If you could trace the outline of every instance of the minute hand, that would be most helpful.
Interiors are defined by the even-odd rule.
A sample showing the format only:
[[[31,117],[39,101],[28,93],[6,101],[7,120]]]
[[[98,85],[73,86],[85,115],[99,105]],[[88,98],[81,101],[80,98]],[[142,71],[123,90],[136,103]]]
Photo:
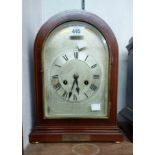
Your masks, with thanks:
[[[68,98],[70,98],[72,94],[72,91],[74,87],[75,83],[75,79],[74,79],[71,90],[69,93],[69,94]]]

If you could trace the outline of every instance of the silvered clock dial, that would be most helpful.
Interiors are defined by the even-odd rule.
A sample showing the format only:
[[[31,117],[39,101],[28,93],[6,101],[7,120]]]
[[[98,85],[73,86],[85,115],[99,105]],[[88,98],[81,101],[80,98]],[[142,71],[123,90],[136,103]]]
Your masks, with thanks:
[[[111,29],[102,19],[95,15],[84,11],[67,11],[50,18],[40,29],[36,37],[34,45],[34,71],[35,79],[34,77],[35,87],[35,123],[32,131],[30,135],[30,142],[50,142],[73,141],[119,141],[123,140],[122,135],[117,126],[117,83],[118,61],[118,48],[116,39]]]
[[[44,79],[43,83],[44,97],[44,114],[45,118],[107,118],[108,116],[108,66],[109,60],[108,47],[105,39],[97,29],[91,25],[87,23],[78,21],[70,21],[59,26],[50,33],[43,47],[42,59],[43,65],[43,75]]]

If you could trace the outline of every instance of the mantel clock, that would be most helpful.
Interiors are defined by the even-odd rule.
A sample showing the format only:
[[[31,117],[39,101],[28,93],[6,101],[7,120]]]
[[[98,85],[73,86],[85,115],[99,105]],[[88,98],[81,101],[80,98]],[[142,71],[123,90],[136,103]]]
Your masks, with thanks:
[[[111,29],[102,19],[95,15],[84,11],[67,11],[56,15],[48,20],[41,28],[37,34],[34,46],[34,59],[35,93],[35,124],[30,136],[30,142],[50,142],[73,141],[122,141],[122,135],[117,126],[117,122],[116,118],[117,112],[117,84],[118,62],[118,47],[116,39]]]

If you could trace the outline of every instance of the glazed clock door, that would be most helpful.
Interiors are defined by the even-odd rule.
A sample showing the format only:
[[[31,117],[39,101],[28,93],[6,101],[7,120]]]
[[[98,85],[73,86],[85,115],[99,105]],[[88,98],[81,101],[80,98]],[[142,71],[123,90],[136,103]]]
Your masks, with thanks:
[[[108,48],[107,44],[104,38],[98,30],[89,24],[83,22],[75,21],[62,24],[52,31],[44,43],[42,54],[43,74],[43,87],[44,95],[43,93],[44,105],[44,116],[46,119],[53,118],[108,118],[108,65],[109,61]]]
[[[118,48],[116,39],[111,29],[102,19],[95,15],[84,11],[65,11],[67,12],[60,13],[51,18],[42,26],[37,35],[34,45],[34,64],[35,100],[35,124],[29,137],[31,142],[50,142],[73,141],[119,141],[123,140],[122,134],[117,126],[117,83],[118,61]]]

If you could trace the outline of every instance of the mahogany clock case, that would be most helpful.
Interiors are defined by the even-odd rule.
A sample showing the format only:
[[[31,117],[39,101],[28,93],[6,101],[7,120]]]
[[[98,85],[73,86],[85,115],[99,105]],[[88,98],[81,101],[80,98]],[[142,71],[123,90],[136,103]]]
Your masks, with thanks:
[[[51,18],[42,26],[37,35],[34,46],[34,60],[35,94],[35,123],[31,133],[29,137],[30,142],[51,142],[72,141],[122,141],[123,137],[121,132],[117,126],[117,92],[118,70],[118,47],[116,39],[110,27],[100,18],[94,14],[83,11],[65,11],[67,12],[60,13]],[[85,22],[95,27],[104,37],[108,45],[109,51],[109,72],[108,93],[109,115],[108,119],[71,119],[73,118],[67,119],[45,119],[43,113],[43,90],[42,63],[41,58],[42,54],[42,50],[44,42],[50,33],[58,26],[64,23],[71,21],[78,21]]]

